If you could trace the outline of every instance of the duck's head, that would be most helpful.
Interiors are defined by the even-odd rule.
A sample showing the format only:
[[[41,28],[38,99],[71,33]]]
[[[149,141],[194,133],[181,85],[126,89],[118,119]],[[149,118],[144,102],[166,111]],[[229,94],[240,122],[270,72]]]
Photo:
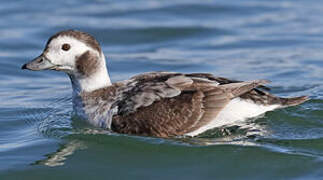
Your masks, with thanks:
[[[73,83],[78,85],[81,90],[89,91],[94,90],[103,86],[110,84],[110,80],[108,76],[104,54],[102,52],[100,46],[98,42],[94,37],[87,33],[82,32],[73,30],[68,30],[66,31],[62,31],[57,33],[51,37],[49,39],[42,54],[33,60],[23,65],[21,69],[27,69],[35,71],[44,70],[51,70],[62,71],[68,74],[71,78]]]

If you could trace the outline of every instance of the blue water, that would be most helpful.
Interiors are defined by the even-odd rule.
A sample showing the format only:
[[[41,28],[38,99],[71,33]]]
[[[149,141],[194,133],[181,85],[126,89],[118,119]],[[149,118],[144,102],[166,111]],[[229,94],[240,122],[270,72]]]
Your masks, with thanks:
[[[323,179],[323,20],[323,5],[321,1],[311,0],[291,0],[287,1],[269,0],[229,0],[207,1],[177,0],[169,1],[145,0],[107,1],[83,1],[69,0],[43,1],[39,0],[21,1],[1,0],[0,6],[0,179],[250,179]],[[151,71],[206,72],[239,80],[268,79],[272,81],[270,85],[274,94],[282,96],[292,96],[309,95],[311,100],[300,106],[269,112],[259,118],[251,119],[246,122],[215,129],[197,138],[163,139],[112,134],[104,130],[91,127],[72,118],[71,89],[69,80],[63,73],[53,72],[37,72],[21,71],[21,65],[41,53],[48,38],[55,32],[67,29],[76,29],[88,32],[98,39],[106,56],[112,81],[124,80],[135,74]]]

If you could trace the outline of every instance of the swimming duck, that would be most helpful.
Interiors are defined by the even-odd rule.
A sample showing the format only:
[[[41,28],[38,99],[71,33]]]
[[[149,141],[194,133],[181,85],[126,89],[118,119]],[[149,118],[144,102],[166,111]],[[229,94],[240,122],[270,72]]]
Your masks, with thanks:
[[[123,81],[111,83],[106,65],[105,57],[97,40],[88,33],[74,30],[65,30],[57,33],[49,38],[42,54],[33,60],[23,65],[21,69],[27,69],[35,71],[42,70],[52,70],[65,72],[70,78],[73,90],[72,98],[74,111],[76,115],[87,120],[91,125],[108,129],[118,133],[147,136],[165,137],[182,136],[195,136],[213,128],[254,117],[275,109],[298,105],[309,99],[305,96],[289,98],[277,97],[267,92],[265,84],[270,82],[266,80],[238,81],[216,76],[206,73],[196,73],[188,74],[172,72],[152,72],[140,74]]]

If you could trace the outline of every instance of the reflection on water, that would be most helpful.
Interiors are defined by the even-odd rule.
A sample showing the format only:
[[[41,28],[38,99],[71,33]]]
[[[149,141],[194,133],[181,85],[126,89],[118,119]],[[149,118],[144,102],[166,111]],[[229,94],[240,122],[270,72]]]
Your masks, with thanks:
[[[182,146],[202,146],[225,145],[257,146],[261,146],[256,140],[270,134],[266,125],[265,122],[255,122],[255,119],[250,119],[249,121],[232,124],[210,130],[196,137],[177,137],[164,139],[151,137],[129,136],[131,138],[141,141],[160,144],[172,144]],[[82,140],[85,136],[100,136],[104,138],[104,136],[123,136],[127,137],[127,135],[116,134],[106,130],[98,128],[89,128],[87,123],[80,119],[73,118],[73,132],[60,137],[64,137],[64,144],[59,146],[58,150],[52,153],[46,155],[46,158],[35,162],[34,165],[59,166],[64,165],[67,158],[77,151],[87,149],[86,141]],[[49,130],[45,130],[47,136],[55,137],[57,133],[53,133],[56,127],[50,127],[49,124],[41,127],[51,128]],[[275,151],[282,151],[278,148],[271,147],[269,148]],[[62,126],[59,131],[65,131]],[[48,121],[44,121],[41,123],[48,123]]]
[[[72,155],[76,150],[81,150],[86,148],[86,146],[81,143],[83,142],[76,140],[75,140],[68,142],[69,143],[63,145],[54,153],[53,153],[46,155],[47,158],[43,160],[36,161],[33,165],[44,165],[52,167],[56,166],[60,166],[64,165],[65,161],[67,157]]]

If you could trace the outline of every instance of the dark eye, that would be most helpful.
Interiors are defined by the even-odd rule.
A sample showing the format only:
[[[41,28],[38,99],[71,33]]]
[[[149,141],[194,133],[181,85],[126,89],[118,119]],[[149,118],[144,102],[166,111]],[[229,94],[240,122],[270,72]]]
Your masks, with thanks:
[[[62,46],[62,50],[67,51],[69,50],[71,46],[68,44],[63,44]]]

